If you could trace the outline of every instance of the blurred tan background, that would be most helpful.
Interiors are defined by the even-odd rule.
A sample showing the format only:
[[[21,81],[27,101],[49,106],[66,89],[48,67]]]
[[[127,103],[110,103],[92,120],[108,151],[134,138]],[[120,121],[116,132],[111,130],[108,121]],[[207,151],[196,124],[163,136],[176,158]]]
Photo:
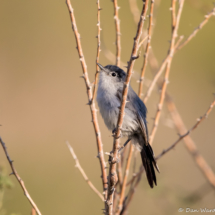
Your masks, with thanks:
[[[55,215],[64,214],[101,214],[103,205],[100,199],[93,193],[74,166],[74,162],[65,143],[66,140],[70,141],[84,169],[95,186],[101,190],[100,170],[99,163],[96,157],[97,151],[89,108],[86,104],[87,100],[85,85],[80,77],[82,73],[70,20],[65,1],[24,1],[1,1],[0,14],[0,114],[0,134],[7,146],[10,155],[18,172],[24,181],[31,195],[44,215],[49,214]],[[175,149],[158,161],[161,172],[158,176],[158,186],[151,191],[144,176],[129,209],[130,214],[140,215],[145,214],[177,214],[180,207],[203,208],[215,208],[215,201],[214,190],[210,187],[202,174],[181,142]],[[209,22],[188,45],[176,54],[173,60],[168,88],[187,127],[191,127],[199,116],[204,114],[212,100],[215,86],[215,19],[213,16]],[[96,1],[72,0],[79,31],[91,81],[94,80],[96,48]],[[152,47],[160,63],[166,55],[169,46],[170,32],[170,0],[162,0],[156,11],[157,20],[152,40]],[[213,8],[213,0],[186,0],[178,34],[188,36]],[[214,152],[215,148],[215,109],[208,118],[191,135],[196,143],[199,150],[215,172]],[[13,184],[12,189],[5,189],[1,213],[25,215],[30,213],[31,208],[14,176],[9,176]],[[127,62],[129,58],[136,29],[129,7],[128,1],[119,0],[122,40],[122,61]],[[115,38],[112,2],[101,0],[101,17],[102,39],[108,49],[115,53]],[[156,155],[176,140],[177,134],[171,126],[170,116],[165,106],[162,115],[154,143],[154,150]],[[151,130],[158,100],[158,95],[156,89],[147,104],[148,114],[149,130]],[[112,147],[112,139],[99,114],[99,119],[105,151],[110,151]],[[8,175],[11,171],[3,151],[0,146],[0,165]],[[139,58],[135,65],[135,70],[140,71],[143,58]],[[105,65],[110,63],[101,51],[101,64]],[[130,85],[137,91],[137,79],[133,78]],[[146,77],[152,79],[152,75],[150,69],[147,69]],[[138,4],[141,8],[142,2],[138,0]]]

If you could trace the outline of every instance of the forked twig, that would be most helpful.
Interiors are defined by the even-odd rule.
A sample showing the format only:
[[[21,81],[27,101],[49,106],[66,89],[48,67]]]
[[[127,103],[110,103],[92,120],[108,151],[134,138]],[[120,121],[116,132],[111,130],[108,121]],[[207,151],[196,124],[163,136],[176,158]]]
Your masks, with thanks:
[[[193,158],[200,169],[206,178],[213,186],[215,189],[215,175],[213,171],[204,158],[199,152],[196,146],[196,145],[190,136],[191,135],[187,135],[183,140],[187,149],[193,157]],[[166,101],[168,109],[171,115],[174,122],[176,128],[180,135],[184,133],[186,133],[187,130],[181,118],[180,114],[179,114],[175,105],[172,99],[169,95],[166,95]]]
[[[177,45],[175,45],[175,52],[177,51],[186,45],[199,31],[209,20],[214,14],[215,12],[215,7],[209,14],[205,16],[205,20],[201,23],[200,23],[199,27],[195,29],[193,33],[183,42],[179,41],[178,40]],[[156,83],[163,71],[170,56],[168,54],[167,56],[160,67],[159,71],[157,72],[152,81],[144,97],[144,103],[146,103],[151,94],[152,91]],[[179,39],[182,40],[183,38]],[[173,14],[172,17],[174,17]],[[152,60],[151,58],[150,60]],[[173,10],[174,12],[174,9]]]
[[[179,50],[187,44],[192,38],[196,36],[196,35],[199,31],[200,30],[202,29],[204,25],[208,22],[211,17],[215,15],[215,6],[213,9],[209,14],[205,15],[205,18],[193,32],[193,34],[192,32],[185,41],[179,45],[179,47],[175,50]]]
[[[11,175],[12,174],[15,176],[21,187],[24,192],[24,194],[30,203],[31,205],[36,211],[38,215],[42,215],[39,209],[31,197],[26,188],[24,184],[24,181],[21,179],[16,170],[14,167],[13,162],[9,156],[8,152],[7,151],[6,145],[5,144],[1,138],[0,136],[0,142],[3,148],[5,154],[12,170],[12,171]]]
[[[195,125],[185,133],[186,134],[180,135],[180,136],[171,146],[164,150],[155,158],[158,159],[161,157],[176,146],[182,139],[191,133],[194,129],[198,127],[201,122],[208,117],[208,116],[215,104],[215,98],[214,100],[209,107],[209,109],[207,111],[204,115],[205,116],[203,116],[198,119],[197,118],[197,123],[195,123]]]
[[[107,209],[106,214],[111,215],[113,214],[113,199],[115,188],[116,183],[117,181],[116,176],[117,178],[116,171],[116,164],[118,157],[118,150],[120,147],[119,140],[120,139],[116,137],[120,137],[123,120],[124,113],[126,102],[128,91],[129,84],[132,73],[132,70],[134,65],[134,61],[138,58],[137,53],[139,47],[139,43],[142,31],[143,24],[145,19],[148,6],[148,0],[145,0],[143,4],[142,12],[140,18],[140,20],[138,26],[136,35],[134,39],[134,42],[132,51],[130,59],[128,66],[126,80],[124,84],[122,96],[122,101],[117,124],[117,128],[116,135],[114,139],[113,150],[113,155],[112,160],[110,163],[109,175],[108,188],[108,197],[106,203]]]
[[[166,89],[167,87],[170,70],[171,64],[175,49],[175,42],[177,35],[180,20],[183,7],[184,3],[184,0],[181,0],[179,5],[178,14],[177,12],[176,23],[172,22],[172,37],[170,46],[169,51],[169,57],[167,63],[164,80],[163,83],[161,91],[160,101],[159,102],[158,107],[155,118],[153,127],[149,139],[149,143],[152,144],[153,142],[154,137],[157,130],[157,128],[159,121],[164,100],[165,96]],[[173,0],[172,7],[176,7],[175,6],[174,0]],[[172,9],[172,14],[174,11],[174,9]]]
[[[66,0],[66,2],[70,15],[72,27],[75,36],[77,47],[78,52],[83,72],[83,76],[82,77],[84,78],[87,90],[88,99],[89,101],[88,103],[90,107],[92,119],[93,124],[95,132],[97,142],[98,154],[98,158],[99,158],[102,175],[103,189],[104,193],[104,197],[106,200],[107,194],[107,180],[106,165],[104,157],[103,146],[101,138],[101,135],[98,122],[96,110],[94,101],[92,99],[92,91],[91,86],[88,75],[87,68],[85,60],[83,53],[80,39],[80,35],[77,28],[74,13],[70,0]]]
[[[117,1],[118,0],[113,0],[114,8],[114,18],[115,22],[116,36],[116,65],[119,66],[120,66],[121,48],[121,39],[120,24],[119,16],[118,11],[120,7],[118,6]]]
[[[73,159],[75,160],[75,165],[76,163],[75,167],[77,167],[82,175],[84,179],[93,191],[99,196],[102,201],[104,201],[104,197],[103,196],[92,183],[87,176],[85,172],[81,166],[77,157],[73,149],[67,140],[66,143],[69,149],[71,154],[72,154]]]

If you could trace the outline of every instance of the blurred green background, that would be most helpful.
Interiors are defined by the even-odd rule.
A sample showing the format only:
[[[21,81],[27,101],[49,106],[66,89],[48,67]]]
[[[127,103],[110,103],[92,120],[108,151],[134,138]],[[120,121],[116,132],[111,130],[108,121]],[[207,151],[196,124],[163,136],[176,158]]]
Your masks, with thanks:
[[[18,172],[24,181],[32,197],[35,201],[43,214],[102,214],[103,202],[93,193],[74,166],[74,162],[65,143],[66,139],[70,142],[87,174],[96,187],[101,190],[100,170],[99,163],[96,157],[97,151],[92,123],[83,79],[79,78],[82,73],[69,16],[65,1],[26,1],[1,1],[0,14],[0,120],[0,134],[7,146],[10,155]],[[152,190],[143,177],[130,208],[130,214],[140,215],[145,214],[177,214],[180,207],[203,208],[214,208],[215,197],[214,192],[194,162],[181,142],[175,149],[158,161],[161,172],[158,176],[158,186]],[[187,46],[175,54],[172,64],[168,88],[187,127],[191,127],[199,116],[204,114],[212,100],[215,86],[215,19],[213,16],[208,23]],[[71,0],[73,6],[91,81],[93,81],[95,72],[97,7],[95,1]],[[152,40],[152,48],[160,63],[166,56],[171,35],[170,20],[171,22],[170,0],[161,0],[159,7],[155,7],[156,23]],[[213,8],[213,0],[186,0],[179,29],[179,35],[188,36]],[[196,143],[199,150],[215,172],[214,152],[215,148],[215,138],[214,134],[215,122],[215,109],[208,118],[191,135]],[[30,214],[31,208],[14,176],[9,176],[11,190],[5,186],[1,214],[17,214],[21,215]],[[122,61],[127,62],[130,56],[136,29],[130,10],[128,1],[119,0],[122,40]],[[113,4],[110,0],[106,1],[101,0],[101,17],[102,41],[108,49],[115,53],[115,31],[113,15]],[[177,134],[173,128],[170,116],[165,106],[164,107],[154,143],[154,150],[156,155],[176,140]],[[147,104],[148,113],[149,131],[151,129],[159,97],[156,90]],[[110,151],[112,147],[112,138],[99,114],[99,119],[105,151]],[[11,171],[3,151],[0,146],[0,157],[1,177],[5,177]],[[135,63],[135,70],[139,72],[142,65],[141,56]],[[100,63],[105,65],[110,63],[101,51]],[[137,90],[136,78],[132,78],[131,85]],[[146,75],[150,80],[153,76],[148,68]],[[138,4],[141,9],[142,1],[138,0]]]

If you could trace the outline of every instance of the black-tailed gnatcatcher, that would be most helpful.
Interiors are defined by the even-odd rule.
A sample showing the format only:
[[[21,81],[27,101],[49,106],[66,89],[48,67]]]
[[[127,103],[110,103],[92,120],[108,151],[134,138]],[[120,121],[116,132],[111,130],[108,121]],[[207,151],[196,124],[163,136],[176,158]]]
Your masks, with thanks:
[[[159,173],[159,170],[155,160],[153,151],[148,141],[148,132],[146,118],[147,109],[141,99],[137,95],[134,91],[130,85],[129,87],[127,101],[125,109],[125,114],[121,131],[122,135],[128,137],[127,143],[131,140],[132,142],[140,152],[143,164],[150,187],[153,188],[154,184],[157,185],[155,172],[153,167],[155,167]],[[116,129],[118,119],[119,111],[121,104],[122,94],[124,82],[126,77],[126,73],[118,67],[113,65],[108,65],[104,67],[99,64],[97,65],[101,68],[98,87],[97,94],[97,100],[100,112],[108,129],[115,131]]]

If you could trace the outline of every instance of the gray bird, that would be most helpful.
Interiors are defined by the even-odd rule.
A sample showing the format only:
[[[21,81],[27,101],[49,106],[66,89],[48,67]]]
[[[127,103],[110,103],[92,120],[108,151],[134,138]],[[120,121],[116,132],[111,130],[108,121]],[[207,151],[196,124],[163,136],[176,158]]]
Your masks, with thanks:
[[[122,127],[121,133],[123,137],[128,137],[128,139],[124,145],[125,145],[131,140],[135,147],[139,150],[141,155],[142,161],[150,187],[153,188],[154,184],[157,185],[155,172],[154,167],[160,172],[155,160],[153,151],[148,141],[148,132],[146,119],[146,115],[147,111],[146,107],[142,101],[137,95],[134,91],[130,85],[129,87],[127,101],[125,109],[125,114]],[[114,133],[116,129],[120,107],[121,106],[122,94],[124,82],[126,78],[126,74],[123,70],[116,66],[112,65],[108,65],[104,67],[102,65],[98,64],[101,70],[100,73],[97,94],[97,100],[101,115],[108,129]]]

